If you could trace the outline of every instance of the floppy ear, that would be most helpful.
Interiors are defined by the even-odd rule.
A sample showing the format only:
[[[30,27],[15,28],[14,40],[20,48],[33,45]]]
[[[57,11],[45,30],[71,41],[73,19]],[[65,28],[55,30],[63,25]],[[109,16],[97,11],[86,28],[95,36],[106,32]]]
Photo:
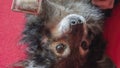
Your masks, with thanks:
[[[39,14],[42,15],[50,16],[53,15],[56,9],[56,7],[53,2],[52,2],[48,0],[42,0],[40,8],[40,10]]]

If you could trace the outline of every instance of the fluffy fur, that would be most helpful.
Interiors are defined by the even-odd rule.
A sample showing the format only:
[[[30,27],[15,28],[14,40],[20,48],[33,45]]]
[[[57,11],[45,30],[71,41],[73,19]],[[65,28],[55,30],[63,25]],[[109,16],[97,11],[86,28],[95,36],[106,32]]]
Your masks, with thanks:
[[[22,41],[29,45],[28,46],[27,52],[28,58],[23,62],[22,63],[23,68],[107,68],[106,65],[102,67],[98,65],[100,64],[97,62],[103,59],[105,48],[105,42],[103,38],[102,32],[103,20],[103,13],[96,7],[92,5],[91,5],[89,0],[43,0],[42,2],[41,11],[39,15],[38,16],[29,14],[26,16],[27,20],[24,32],[23,33],[23,37]],[[69,17],[74,19],[74,14],[79,16],[81,21],[81,23],[79,24],[77,23],[76,25],[73,21],[73,25],[72,25],[69,23],[71,19],[64,17],[70,16],[68,15],[73,14],[73,17]],[[61,44],[61,43],[65,45],[66,47],[65,51],[63,52],[58,53],[56,50],[57,45]],[[61,23],[63,23],[62,26],[63,26],[61,30]],[[58,26],[60,26],[60,30],[59,28]],[[83,20],[84,18],[85,20],[85,21]],[[58,34],[57,36],[55,35]],[[67,31],[66,29],[67,27]],[[58,36],[59,34],[59,38]]]

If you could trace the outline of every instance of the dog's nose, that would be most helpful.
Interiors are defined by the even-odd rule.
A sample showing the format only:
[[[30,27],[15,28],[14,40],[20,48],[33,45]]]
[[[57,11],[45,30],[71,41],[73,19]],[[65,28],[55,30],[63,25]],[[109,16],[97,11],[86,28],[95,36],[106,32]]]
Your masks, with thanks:
[[[57,38],[61,37],[71,32],[72,28],[71,26],[85,24],[86,24],[86,19],[82,16],[78,14],[70,14],[66,16],[65,16],[55,28],[51,31],[53,36]],[[84,25],[82,25],[82,26],[83,26]]]
[[[77,19],[70,19],[70,24],[73,25],[81,24],[82,22],[80,18],[75,18]]]
[[[82,24],[86,24],[86,19],[82,16],[78,14],[70,14],[68,15],[62,19],[60,23],[58,24],[57,29],[58,27],[58,32],[60,32],[62,34],[68,33],[70,30],[72,25]]]

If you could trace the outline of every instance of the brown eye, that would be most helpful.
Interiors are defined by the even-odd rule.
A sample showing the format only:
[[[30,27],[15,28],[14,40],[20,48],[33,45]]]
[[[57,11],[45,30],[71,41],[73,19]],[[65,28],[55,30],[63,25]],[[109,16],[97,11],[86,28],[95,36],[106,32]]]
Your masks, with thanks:
[[[58,44],[56,47],[57,53],[63,53],[66,48],[66,45],[62,44]]]
[[[81,47],[85,50],[86,50],[90,47],[87,46],[87,42],[83,41],[81,44]]]

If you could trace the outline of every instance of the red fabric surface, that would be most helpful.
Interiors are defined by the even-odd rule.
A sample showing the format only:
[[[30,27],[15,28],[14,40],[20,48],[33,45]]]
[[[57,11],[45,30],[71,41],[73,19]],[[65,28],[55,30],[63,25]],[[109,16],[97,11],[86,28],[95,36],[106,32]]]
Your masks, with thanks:
[[[12,12],[11,9],[12,0],[0,0],[0,6],[1,4],[0,9],[1,7],[0,12],[0,68],[9,68],[10,65],[18,61],[19,60],[21,60],[25,58],[24,49],[25,47],[23,46],[19,46],[18,44],[20,43],[18,43],[20,39],[22,30],[23,30],[24,26],[24,17],[23,13]],[[119,6],[115,8],[113,12],[112,17],[108,18],[107,22],[106,20],[105,29],[105,38],[106,38],[108,42],[107,51],[106,51],[109,56],[110,56],[117,66],[117,68],[120,68],[120,52],[119,54],[120,46],[120,4]]]
[[[5,0],[7,1],[3,0],[0,0],[0,6],[1,4],[0,9],[1,7],[0,12],[0,68],[9,68],[9,66],[12,66],[10,65],[18,61],[19,60],[23,59],[25,56],[23,52],[24,52],[23,48],[25,47],[23,46],[19,46],[19,43],[18,43],[20,39],[22,30],[23,30],[24,24],[24,17],[23,13],[19,13],[13,12],[11,10],[11,6],[12,0]]]
[[[120,4],[118,5],[113,9],[112,16],[107,19],[105,23],[105,27],[104,32],[105,38],[106,38],[108,43],[107,47],[107,51],[105,52],[111,57],[109,58],[113,58],[112,59],[117,66],[117,68],[120,68]]]

